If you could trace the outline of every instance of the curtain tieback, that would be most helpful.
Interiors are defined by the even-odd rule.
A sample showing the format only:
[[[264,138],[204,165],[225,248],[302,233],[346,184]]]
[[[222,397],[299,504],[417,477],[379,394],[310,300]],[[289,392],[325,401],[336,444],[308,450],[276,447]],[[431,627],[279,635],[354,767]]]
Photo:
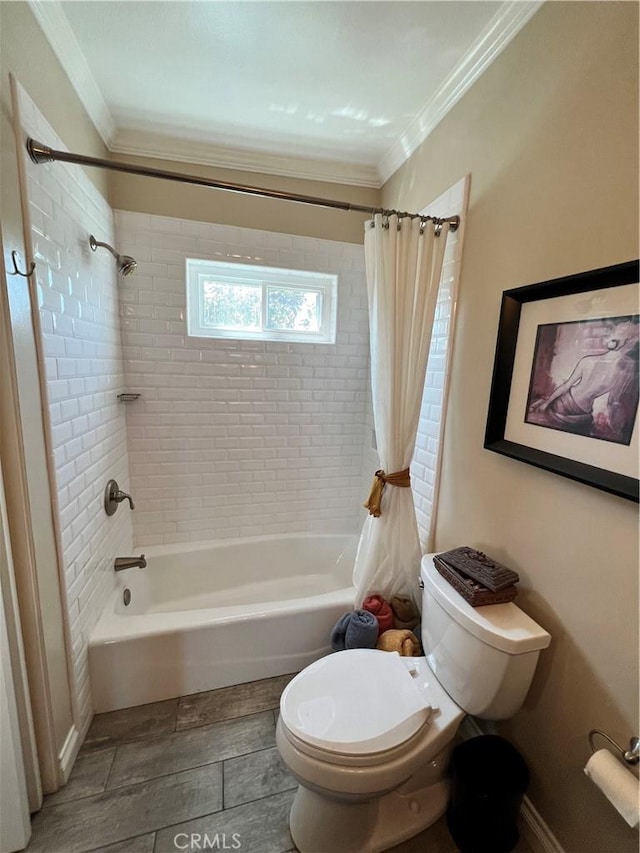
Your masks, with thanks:
[[[410,468],[403,469],[405,470],[387,474],[382,469],[376,470],[373,480],[370,492],[366,502],[362,505],[368,510],[370,515],[378,518],[381,514],[380,506],[384,488],[387,483],[394,486],[404,488],[410,487]]]

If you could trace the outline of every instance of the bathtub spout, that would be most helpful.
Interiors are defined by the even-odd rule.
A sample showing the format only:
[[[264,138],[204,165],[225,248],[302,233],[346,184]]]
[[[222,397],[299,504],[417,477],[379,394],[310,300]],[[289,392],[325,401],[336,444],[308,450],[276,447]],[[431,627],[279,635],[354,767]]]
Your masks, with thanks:
[[[114,571],[118,572],[124,570],[135,567],[141,568],[145,568],[147,564],[144,553],[139,557],[119,557],[114,559]]]

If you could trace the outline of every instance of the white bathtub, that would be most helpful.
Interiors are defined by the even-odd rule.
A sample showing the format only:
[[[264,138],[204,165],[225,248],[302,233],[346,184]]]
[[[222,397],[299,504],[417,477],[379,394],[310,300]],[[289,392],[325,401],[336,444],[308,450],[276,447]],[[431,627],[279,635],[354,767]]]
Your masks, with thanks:
[[[329,652],[329,631],[339,616],[353,606],[354,594],[351,578],[357,544],[356,536],[300,534],[137,549],[145,552],[148,567],[118,572],[117,585],[89,641],[89,659],[94,711],[104,712],[297,671]],[[130,589],[131,604],[124,606],[123,590]]]

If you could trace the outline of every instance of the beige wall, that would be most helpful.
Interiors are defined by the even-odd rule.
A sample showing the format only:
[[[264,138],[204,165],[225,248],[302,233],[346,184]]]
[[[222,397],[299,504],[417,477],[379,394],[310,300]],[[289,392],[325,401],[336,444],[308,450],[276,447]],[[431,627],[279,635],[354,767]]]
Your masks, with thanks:
[[[4,147],[6,128],[4,122],[8,109],[8,92],[7,77],[11,71],[33,99],[44,116],[52,125],[70,150],[97,157],[107,156],[104,144],[78,98],[47,40],[26,3],[0,0],[0,21],[1,43],[0,60],[3,122],[2,131],[2,141]],[[86,172],[105,197],[108,190],[108,177],[103,171],[92,169]]]
[[[413,156],[383,187],[383,204],[417,210],[468,171],[473,175],[464,254],[436,542],[438,549],[465,544],[477,545],[521,572],[521,605],[554,635],[552,647],[544,652],[526,706],[504,730],[521,750],[532,768],[531,798],[568,853],[637,852],[638,838],[581,772],[589,753],[587,733],[598,726],[623,743],[638,732],[638,505],[482,449],[502,290],[628,260],[638,256],[638,5],[631,3],[547,3]]]
[[[314,207],[293,203],[243,195],[184,184],[112,172],[111,177],[111,202],[113,208],[172,217],[355,243],[363,243],[363,224],[368,215]],[[123,155],[112,155],[114,159],[165,170],[195,174],[217,180],[366,205],[378,206],[380,197],[380,190],[253,173]]]

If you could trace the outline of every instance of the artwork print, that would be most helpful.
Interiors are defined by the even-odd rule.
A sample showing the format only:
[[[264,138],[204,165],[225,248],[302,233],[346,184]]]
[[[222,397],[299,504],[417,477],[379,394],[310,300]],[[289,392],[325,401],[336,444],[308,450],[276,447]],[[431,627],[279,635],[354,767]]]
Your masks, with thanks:
[[[637,417],[639,396],[639,314],[538,325],[524,422],[546,428],[580,435],[599,440],[629,446]]]

